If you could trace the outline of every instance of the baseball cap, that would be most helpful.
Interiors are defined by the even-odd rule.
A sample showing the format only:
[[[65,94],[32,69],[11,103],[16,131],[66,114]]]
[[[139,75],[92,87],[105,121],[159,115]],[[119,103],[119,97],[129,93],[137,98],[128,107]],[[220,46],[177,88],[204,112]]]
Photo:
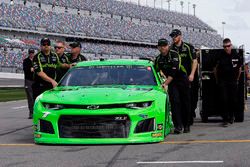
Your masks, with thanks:
[[[167,43],[169,43],[167,39],[163,38],[162,38],[158,40],[158,46],[165,46],[169,44]]]
[[[79,42],[74,42],[68,45],[73,48],[80,47],[81,49],[81,43]]]
[[[40,43],[41,45],[48,44],[50,47],[51,43],[51,42],[49,38],[42,38]]]
[[[35,53],[35,50],[31,48],[28,50],[29,55],[31,53]]]
[[[172,30],[172,32],[168,35],[172,38],[177,37],[177,36],[182,35],[181,31],[177,29],[176,29]]]

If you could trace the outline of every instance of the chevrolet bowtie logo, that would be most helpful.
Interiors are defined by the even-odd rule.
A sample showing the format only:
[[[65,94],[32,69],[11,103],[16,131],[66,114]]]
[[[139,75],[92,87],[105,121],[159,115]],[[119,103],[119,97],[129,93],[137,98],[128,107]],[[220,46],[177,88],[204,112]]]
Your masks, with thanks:
[[[91,105],[86,107],[88,108],[86,109],[93,110],[99,109],[99,106],[97,105]]]

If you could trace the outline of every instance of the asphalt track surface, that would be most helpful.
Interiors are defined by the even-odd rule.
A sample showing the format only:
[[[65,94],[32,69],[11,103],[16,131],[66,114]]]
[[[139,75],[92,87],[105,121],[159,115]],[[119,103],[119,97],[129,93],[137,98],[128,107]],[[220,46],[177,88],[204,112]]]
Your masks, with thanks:
[[[167,136],[164,142],[152,144],[120,145],[35,145],[33,141],[32,130],[32,121],[27,118],[28,112],[26,99],[21,101],[9,102],[0,103],[0,167],[250,167],[250,113],[247,109],[245,113],[245,121],[242,123],[236,123],[226,128],[221,127],[221,118],[210,118],[210,123],[201,123],[199,118],[196,119],[194,124],[191,128],[191,133],[177,135],[171,134]],[[248,103],[248,110],[250,107]]]

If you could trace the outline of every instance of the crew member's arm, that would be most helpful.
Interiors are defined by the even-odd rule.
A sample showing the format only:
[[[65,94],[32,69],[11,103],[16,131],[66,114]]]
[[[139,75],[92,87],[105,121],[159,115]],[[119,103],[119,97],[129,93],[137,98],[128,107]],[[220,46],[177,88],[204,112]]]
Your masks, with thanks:
[[[180,68],[180,59],[179,54],[175,51],[170,50],[169,53],[170,51],[169,55],[170,53],[172,60],[172,66],[170,70],[168,72],[167,70],[168,76],[166,80],[163,85],[163,87],[167,86],[168,85],[172,82],[175,77],[177,72]]]
[[[59,65],[61,68],[68,69],[72,67],[74,65],[70,64],[62,63],[64,64],[59,63],[61,64]]]
[[[188,78],[191,83],[194,79],[194,76],[197,69],[198,63],[196,55],[195,49],[191,44],[190,49],[191,54],[190,52],[192,59],[192,69],[190,74]]]
[[[240,68],[238,70],[237,81],[239,81],[241,75],[242,69],[243,61],[240,57],[239,59],[237,67]]]
[[[59,68],[68,69],[72,67],[74,65],[70,64],[70,63],[68,59],[68,57],[66,57],[66,59],[67,63],[61,63],[61,62],[57,54],[55,53],[53,54],[56,54],[57,60],[57,68]]]
[[[244,66],[244,67],[245,72],[246,80],[249,80],[250,79],[250,75],[248,65],[248,64],[247,62]]]
[[[191,83],[194,79],[194,76],[197,69],[198,63],[197,59],[193,59],[192,62],[192,70],[190,75],[189,76],[189,80]]]
[[[57,86],[57,82],[53,79],[48,76],[47,74],[42,71],[41,71],[36,74],[44,80],[52,84],[53,88]]]
[[[33,60],[33,64],[35,73],[44,80],[52,84],[53,87],[56,87],[57,86],[57,82],[53,79],[49,77],[46,73],[43,72],[43,68],[41,62],[39,58],[39,53],[37,56],[36,54]]]

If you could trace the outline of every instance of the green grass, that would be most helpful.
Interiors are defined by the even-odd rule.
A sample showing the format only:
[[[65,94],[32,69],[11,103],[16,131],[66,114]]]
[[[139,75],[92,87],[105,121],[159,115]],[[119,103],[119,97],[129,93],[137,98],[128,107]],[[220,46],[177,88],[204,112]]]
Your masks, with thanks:
[[[24,88],[0,88],[0,102],[4,102],[8,101],[19,100],[26,99],[26,95],[25,90]]]

